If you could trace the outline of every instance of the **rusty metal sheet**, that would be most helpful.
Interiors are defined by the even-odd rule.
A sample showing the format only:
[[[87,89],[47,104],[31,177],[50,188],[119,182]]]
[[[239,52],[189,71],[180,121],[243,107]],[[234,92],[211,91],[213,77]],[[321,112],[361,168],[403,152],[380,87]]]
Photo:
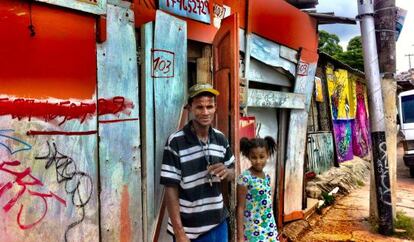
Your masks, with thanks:
[[[281,57],[290,61],[290,62],[297,63],[298,63],[298,51],[295,50],[285,46],[281,45],[280,46],[280,57]]]
[[[100,140],[99,144],[100,182],[101,190],[100,197],[101,241],[142,241],[141,169],[140,130],[138,93],[138,73],[136,53],[136,45],[134,21],[134,14],[130,9],[107,4],[107,24],[108,40],[98,46],[98,94],[99,100],[113,96],[117,97],[117,105],[129,107],[125,112],[118,113],[117,115],[111,114],[99,117],[98,128]],[[102,103],[98,101],[98,107]],[[116,105],[115,109],[120,108]]]
[[[334,156],[334,148],[333,137],[331,132],[320,132],[316,133],[312,133],[308,134],[307,152],[308,158],[308,170],[317,173],[315,174],[320,174],[325,171],[326,171],[333,166]]]
[[[42,2],[68,8],[99,15],[103,15],[106,14],[106,10],[107,0],[36,0],[34,1]]]
[[[165,143],[169,135],[173,133],[178,126],[181,112],[185,103],[187,87],[187,31],[186,22],[161,11],[157,11],[156,16],[154,36],[154,47],[152,51],[152,76],[154,80],[155,126],[155,155],[154,166],[155,178],[154,182],[155,186],[154,192],[155,196],[155,212],[159,209],[161,200],[162,188],[159,182],[162,158]]]
[[[287,87],[291,87],[293,85],[291,79],[290,81],[289,77],[294,77],[289,75],[291,73],[287,72],[284,75],[275,68],[265,64],[253,58],[251,58],[250,63],[250,65],[248,69],[248,77],[250,81],[253,81],[265,83],[281,86]]]
[[[0,241],[41,241],[47,238],[51,241],[93,241],[99,239],[99,224],[98,185],[97,154],[96,117],[92,117],[85,121],[77,120],[67,120],[60,124],[55,119],[64,120],[68,118],[58,117],[49,121],[35,117],[16,119],[9,115],[0,116],[0,183],[3,191],[0,195],[0,205],[3,209],[0,229],[5,232],[0,233]],[[56,116],[53,110],[43,109],[44,114]],[[56,99],[31,100],[54,103]],[[82,101],[93,103],[94,99]],[[25,111],[19,110],[22,116]],[[12,198],[17,198],[14,203]],[[36,105],[33,101],[30,105]]]
[[[288,53],[286,48],[283,48],[283,53],[281,53],[281,45],[266,39],[258,35],[252,33],[249,38],[250,42],[250,56],[270,66],[276,67],[280,67],[289,72],[291,75],[295,76],[296,72],[296,63],[289,60],[291,54],[286,54]],[[239,28],[239,32],[240,50],[245,53],[245,41],[246,41],[244,37],[245,31]]]
[[[278,108],[301,109],[305,109],[305,95],[296,93],[291,93],[274,91],[255,89],[249,89],[248,95],[248,107],[259,107]]]
[[[96,62],[94,22],[93,18],[75,14],[68,25],[64,25],[57,31],[51,31],[52,35],[45,38],[51,41],[64,39],[68,42],[78,38],[84,39],[85,46],[81,48],[71,48],[73,53],[60,52],[62,45],[51,46],[37,38],[30,39],[30,44],[26,51],[32,62],[41,64],[30,68],[29,72],[37,74],[26,80],[31,88],[17,87],[12,80],[17,80],[14,75],[2,80],[0,96],[0,187],[2,191],[0,195],[1,218],[0,225],[0,241],[70,241],[99,241],[99,220],[97,136],[97,114],[96,83]],[[77,79],[59,77],[68,77],[68,69],[50,67],[56,60],[46,58],[52,53],[60,53],[62,58],[79,59],[79,72],[88,74]],[[86,21],[82,34],[74,33],[71,24]],[[42,17],[49,15],[39,7],[38,23],[53,26]],[[105,108],[114,104],[110,96],[101,106]],[[20,59],[19,52],[10,52],[9,59]],[[48,54],[42,57],[35,53],[40,50]],[[39,65],[45,66],[46,77]],[[19,22],[10,21],[11,26]],[[66,39],[70,35],[75,37]],[[29,43],[24,42],[24,47]],[[50,68],[54,71],[47,72]]]
[[[307,63],[300,61],[298,65],[298,71],[294,89],[294,93],[304,94],[306,99],[305,102],[305,109],[299,110],[292,110],[290,116],[287,146],[285,174],[285,188],[284,211],[285,216],[295,211],[301,211],[302,209],[303,188],[304,166],[304,160],[307,128],[308,112],[311,98],[313,93],[314,79],[317,63]]]
[[[155,180],[155,168],[154,164],[155,158],[155,149],[154,145],[155,141],[154,114],[154,80],[151,75],[152,73],[152,58],[151,51],[153,48],[153,32],[154,23],[150,22],[141,27],[141,58],[142,62],[141,67],[142,72],[141,89],[140,98],[141,96],[141,109],[142,141],[142,160],[143,174],[146,175],[142,177],[143,191],[143,214],[144,218],[143,225],[143,229],[144,241],[148,241],[154,230],[154,222],[156,218],[155,203],[155,195],[154,190],[157,183]]]

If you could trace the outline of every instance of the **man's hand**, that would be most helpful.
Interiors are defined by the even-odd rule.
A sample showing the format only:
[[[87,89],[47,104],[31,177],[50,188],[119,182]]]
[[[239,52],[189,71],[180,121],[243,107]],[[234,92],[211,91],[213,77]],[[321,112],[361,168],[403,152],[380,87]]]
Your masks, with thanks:
[[[231,181],[234,177],[234,173],[233,169],[229,169],[222,163],[217,163],[208,167],[208,172],[211,174],[216,176],[220,178],[220,180],[223,180],[227,178],[228,181]]]

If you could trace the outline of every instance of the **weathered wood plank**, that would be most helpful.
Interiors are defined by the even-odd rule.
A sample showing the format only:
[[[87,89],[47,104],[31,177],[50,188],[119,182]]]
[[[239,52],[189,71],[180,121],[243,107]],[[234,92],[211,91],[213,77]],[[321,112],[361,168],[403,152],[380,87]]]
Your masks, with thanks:
[[[280,55],[281,57],[286,59],[294,63],[298,63],[298,51],[295,50],[285,46],[281,45],[280,46]]]
[[[4,184],[19,177],[10,175],[7,170],[19,172],[29,169],[29,173],[33,178],[23,175],[24,181],[29,182],[37,180],[42,183],[26,185],[26,189],[44,194],[44,200],[39,196],[31,194],[26,190],[19,198],[16,204],[8,210],[3,210],[0,228],[6,233],[0,233],[0,241],[41,241],[45,238],[55,241],[94,240],[99,238],[97,186],[97,178],[96,135],[86,136],[26,136],[26,130],[31,129],[44,129],[53,128],[57,130],[77,130],[81,126],[93,127],[96,123],[96,119],[86,124],[81,124],[77,121],[72,121],[65,125],[65,129],[40,121],[12,120],[7,117],[0,117],[0,135],[10,137],[6,143],[10,148],[19,144],[10,141],[24,142],[29,145],[27,150],[17,151],[13,154],[6,150],[4,146],[0,146],[0,183]],[[5,206],[11,198],[23,187],[15,183],[11,190],[5,191],[0,200],[1,206]],[[74,173],[68,176],[62,172],[62,168],[57,168],[57,161],[66,169],[71,169]],[[6,161],[19,161],[14,165],[6,165]],[[20,221],[18,217],[19,207],[23,206]],[[70,187],[75,188],[79,181],[79,186],[75,189],[75,193],[71,193]],[[63,180],[63,175],[67,176]]]
[[[281,49],[279,44],[273,42],[263,38],[262,37],[252,33],[250,36],[250,56],[268,65],[275,67],[280,67],[289,72],[294,76],[296,73],[296,64],[288,59],[292,57],[290,52],[287,52],[286,49],[283,49],[283,53],[280,54]],[[245,31],[239,28],[240,46],[240,51],[245,52],[245,41],[244,35]],[[281,59],[281,54],[284,56]]]
[[[284,211],[285,216],[290,214],[293,212],[302,210],[304,166],[304,160],[307,128],[308,112],[310,104],[310,100],[313,93],[314,79],[317,63],[310,63],[310,64],[300,61],[298,65],[298,72],[294,89],[294,93],[304,94],[306,98],[305,101],[305,109],[299,110],[292,110],[290,116],[287,146],[285,174],[285,188]]]
[[[39,38],[32,39],[28,42],[22,42],[27,49],[27,54],[32,55],[31,62],[44,61],[44,70],[35,67],[31,77],[25,81],[25,85],[17,89],[14,81],[19,74],[2,79],[0,97],[9,100],[2,103],[0,118],[0,186],[2,190],[0,197],[1,214],[0,225],[0,241],[26,242],[51,241],[99,241],[98,166],[97,158],[96,111],[96,60],[94,22],[83,14],[74,14],[70,17],[77,20],[84,32],[74,34],[72,28],[62,22],[57,32],[52,29],[55,46],[44,47]],[[47,58],[54,53],[60,53],[63,42],[57,41],[63,39],[69,42],[81,37],[84,41],[84,48],[78,48],[76,44],[70,48],[73,53],[70,58],[79,57],[76,66],[63,64],[61,69],[55,67],[61,62]],[[50,18],[46,17],[51,12],[37,11],[38,26],[50,25]],[[66,72],[74,67],[83,69],[74,76]],[[16,59],[19,52],[10,52],[10,59]],[[21,2],[16,1],[17,10],[26,5]],[[40,49],[46,54],[41,57],[34,53]],[[5,21],[13,27],[14,21]],[[62,56],[68,57],[66,52],[61,52]],[[52,72],[46,72],[52,67]],[[52,11],[59,11],[56,7]],[[78,114],[89,113],[84,116]]]
[[[275,68],[265,64],[253,58],[251,58],[250,63],[250,68],[248,69],[244,69],[248,72],[248,76],[249,80],[259,82],[271,84],[280,86],[289,87],[293,86],[293,81],[289,80],[289,79],[288,75],[284,74],[283,74],[277,70]],[[247,60],[246,63],[247,65]],[[290,72],[285,72],[288,73]]]
[[[37,1],[42,2],[59,6],[64,7],[70,8],[90,13],[95,14],[103,15],[106,14],[106,10],[107,0],[86,0],[78,1],[58,0],[34,0]]]
[[[196,80],[197,78],[197,83],[206,83],[211,82],[212,79],[211,74],[211,66],[210,57],[203,57],[197,59],[197,75]]]
[[[116,115],[99,116],[98,130],[100,139],[99,146],[99,152],[101,191],[100,197],[101,205],[101,241],[142,241],[142,216],[141,189],[140,134],[138,88],[138,77],[134,20],[134,13],[129,9],[112,5],[108,5],[107,23],[108,40],[102,44],[98,46],[98,98],[104,98],[114,96],[120,97],[127,103],[132,103],[127,112]]]
[[[314,171],[316,174],[320,174],[325,171],[326,171],[333,166],[334,154],[334,148],[333,137],[331,132],[320,132],[308,134],[308,138],[307,149],[309,169],[310,171]]]
[[[274,91],[255,89],[249,89],[248,106],[251,107],[257,107],[278,108],[301,109],[305,109],[305,95],[297,93],[291,93]]]
[[[184,105],[186,96],[187,84],[187,30],[185,21],[181,20],[161,11],[157,11],[156,18],[154,35],[153,66],[154,88],[155,114],[155,169],[155,178],[154,182],[155,186],[154,192],[155,196],[155,212],[160,208],[162,188],[159,182],[162,158],[165,142],[170,134],[175,131],[178,126],[181,111]],[[165,67],[160,63],[165,62]]]
[[[143,204],[143,216],[144,214],[143,229],[144,241],[150,241],[149,239],[153,233],[154,229],[154,221],[156,217],[155,204],[155,177],[154,169],[155,167],[155,151],[154,146],[155,142],[154,117],[154,80],[151,75],[152,71],[152,64],[151,51],[153,47],[153,30],[154,24],[151,22],[141,26],[141,59],[142,57],[141,74],[141,110],[142,138],[142,162]]]

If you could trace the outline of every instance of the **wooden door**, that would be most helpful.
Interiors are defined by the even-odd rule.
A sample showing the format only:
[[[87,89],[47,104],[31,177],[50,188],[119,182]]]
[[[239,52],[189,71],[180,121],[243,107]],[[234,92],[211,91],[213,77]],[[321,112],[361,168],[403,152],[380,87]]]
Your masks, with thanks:
[[[227,136],[237,161],[235,165],[236,177],[240,172],[238,163],[239,157],[239,70],[239,55],[238,14],[233,14],[223,20],[221,26],[216,35],[213,42],[213,52],[214,78],[213,82],[214,86],[220,93],[217,97],[217,109],[215,126]],[[230,187],[223,185],[223,194],[226,206],[230,209],[230,233],[235,239],[235,222],[236,188],[234,181]]]
[[[239,151],[239,137],[238,133],[239,129],[239,50],[239,39],[238,30],[239,28],[238,15],[237,13],[225,18],[222,22],[221,27],[218,31],[214,39],[213,44],[214,79],[213,82],[214,86],[220,93],[217,99],[216,127],[228,137],[235,156],[238,157]],[[236,163],[236,168],[238,167]]]

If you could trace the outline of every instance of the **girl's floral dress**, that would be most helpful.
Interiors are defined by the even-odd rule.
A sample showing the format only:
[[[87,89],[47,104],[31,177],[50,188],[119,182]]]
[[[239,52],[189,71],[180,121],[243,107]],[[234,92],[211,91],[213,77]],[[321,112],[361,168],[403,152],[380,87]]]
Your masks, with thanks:
[[[250,170],[245,170],[239,177],[237,183],[240,185],[247,187],[246,201],[244,215],[244,240],[251,242],[270,242],[277,241],[277,229],[273,213],[271,195],[270,176],[266,174],[264,178],[257,177],[251,174]]]

